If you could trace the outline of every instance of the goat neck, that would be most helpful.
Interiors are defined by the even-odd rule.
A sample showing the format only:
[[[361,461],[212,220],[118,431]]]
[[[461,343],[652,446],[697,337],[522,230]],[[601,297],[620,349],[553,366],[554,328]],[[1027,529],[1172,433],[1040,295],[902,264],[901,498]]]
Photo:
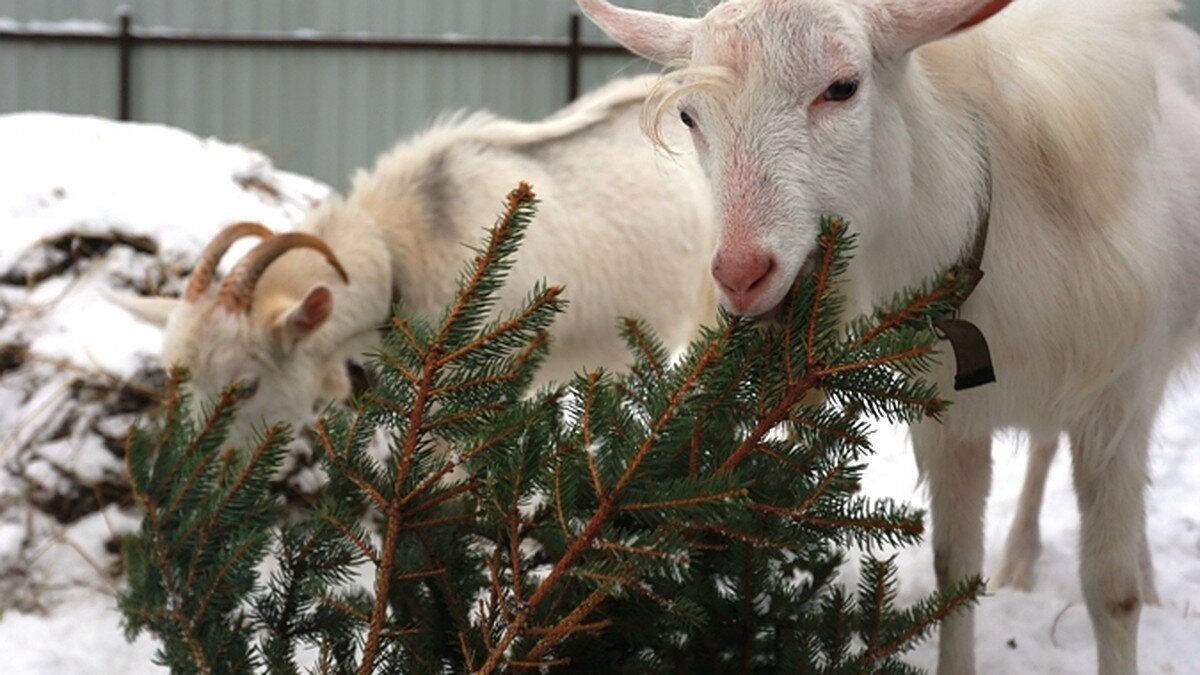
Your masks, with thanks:
[[[954,96],[934,95],[943,84],[933,82],[918,62],[912,62],[880,86],[891,91],[880,110],[874,134],[871,190],[859,195],[863,213],[849,216],[861,231],[861,253],[852,262],[852,272],[871,306],[887,301],[896,288],[914,287],[939,270],[949,268],[971,255],[982,222],[990,216],[992,181],[986,150],[989,142],[981,125],[969,123],[976,118],[965,95]]]

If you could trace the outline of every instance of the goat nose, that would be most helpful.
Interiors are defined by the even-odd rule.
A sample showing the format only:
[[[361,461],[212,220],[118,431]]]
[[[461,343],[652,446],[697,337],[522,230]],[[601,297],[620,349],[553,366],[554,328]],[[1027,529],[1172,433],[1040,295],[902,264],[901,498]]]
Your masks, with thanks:
[[[756,251],[731,253],[719,251],[714,257],[712,263],[712,275],[727,296],[735,311],[745,311],[750,307],[767,286],[768,281],[776,267],[773,257]]]

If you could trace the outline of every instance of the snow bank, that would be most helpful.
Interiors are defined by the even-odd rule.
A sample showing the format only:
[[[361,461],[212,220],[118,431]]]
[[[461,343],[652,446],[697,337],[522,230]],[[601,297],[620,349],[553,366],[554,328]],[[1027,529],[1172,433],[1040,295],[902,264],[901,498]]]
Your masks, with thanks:
[[[177,295],[199,249],[225,224],[252,219],[277,229],[292,229],[330,190],[314,180],[277,171],[262,153],[166,127],[53,114],[30,113],[0,116],[0,370],[0,628],[0,651],[6,655],[5,672],[128,672],[111,597],[120,574],[116,552],[120,536],[138,526],[124,481],[123,439],[130,424],[152,405],[162,380],[159,330],[136,321],[104,298],[103,291]],[[93,659],[98,641],[115,657]],[[146,644],[135,661],[149,665]],[[49,613],[44,619],[20,613]]]
[[[153,237],[167,253],[189,253],[198,249],[220,226],[239,220],[258,220],[270,227],[287,227],[327,194],[328,188],[310,179],[276,171],[266,156],[242,147],[197,137],[177,129],[156,125],[112,122],[95,118],[39,113],[0,116],[0,147],[4,148],[4,159],[0,166],[0,222],[4,222],[4,239],[0,243],[0,270],[6,270],[37,242],[65,232],[105,235],[115,228],[128,235]]]
[[[141,363],[135,356],[153,357],[159,350],[159,332],[136,322],[97,294],[101,288],[119,288],[154,294],[175,291],[197,252],[220,227],[241,220],[255,220],[277,229],[291,229],[330,189],[309,179],[277,171],[263,154],[238,146],[200,138],[173,128],[53,114],[29,113],[0,116],[0,146],[5,149],[0,168],[0,276],[6,284],[0,286],[0,339],[25,345],[31,353],[78,367],[97,368],[118,377],[130,377]]]

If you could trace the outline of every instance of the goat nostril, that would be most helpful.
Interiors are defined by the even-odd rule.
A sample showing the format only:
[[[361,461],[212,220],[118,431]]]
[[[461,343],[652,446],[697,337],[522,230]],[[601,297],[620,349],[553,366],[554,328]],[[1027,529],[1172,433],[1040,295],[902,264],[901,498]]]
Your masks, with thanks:
[[[750,255],[718,256],[714,258],[712,266],[713,276],[723,290],[730,294],[739,295],[751,292],[762,287],[769,278],[776,265],[773,256],[750,254]]]
[[[766,283],[772,275],[776,265],[773,258],[768,258],[760,276],[752,282],[747,290],[753,291]]]

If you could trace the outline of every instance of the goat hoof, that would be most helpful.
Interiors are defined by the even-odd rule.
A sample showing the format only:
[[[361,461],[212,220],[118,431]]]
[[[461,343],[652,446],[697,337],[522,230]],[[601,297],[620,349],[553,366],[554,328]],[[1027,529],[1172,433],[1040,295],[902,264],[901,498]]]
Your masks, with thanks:
[[[1001,568],[991,580],[991,584],[998,588],[1005,587],[1028,593],[1033,589],[1035,577],[1032,561],[1005,561]]]

